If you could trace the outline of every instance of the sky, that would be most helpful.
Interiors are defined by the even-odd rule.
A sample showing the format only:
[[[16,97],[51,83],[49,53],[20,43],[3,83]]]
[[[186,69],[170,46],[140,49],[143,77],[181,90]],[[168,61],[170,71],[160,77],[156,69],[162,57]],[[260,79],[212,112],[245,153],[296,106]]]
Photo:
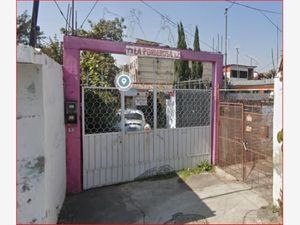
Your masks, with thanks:
[[[75,6],[78,16],[78,27],[80,27],[93,6],[96,5],[87,19],[94,22],[103,19],[113,19],[116,17],[124,17],[127,28],[124,32],[125,36],[124,41],[135,41],[135,38],[139,38],[159,42],[176,48],[177,40],[177,28],[157,13],[156,10],[175,23],[182,22],[186,32],[186,39],[188,47],[193,48],[193,43],[195,27],[197,25],[199,30],[200,42],[200,48],[204,51],[220,51],[224,54],[225,44],[225,19],[224,12],[225,8],[229,7],[228,14],[228,64],[236,63],[250,65],[252,60],[252,64],[257,66],[256,71],[261,72],[266,71],[273,68],[272,57],[272,48],[275,68],[277,64],[277,51],[280,58],[282,47],[282,33],[276,27],[282,30],[282,1],[236,1],[244,6],[225,1],[193,1],[189,2],[171,1],[160,2],[146,1],[146,4],[139,1],[114,2],[104,1],[75,1]],[[63,39],[59,29],[67,24],[60,13],[54,1],[40,1],[38,24],[47,37],[52,37],[56,34],[59,39]],[[21,14],[26,9],[31,16],[32,8],[32,1],[18,1],[17,6],[18,14]],[[67,12],[68,4],[72,5],[70,1],[56,1],[66,18]],[[252,9],[245,6],[277,12],[278,13],[271,13]],[[87,21],[83,24],[83,28],[89,29],[89,25]],[[123,62],[123,58],[119,57],[119,64]]]

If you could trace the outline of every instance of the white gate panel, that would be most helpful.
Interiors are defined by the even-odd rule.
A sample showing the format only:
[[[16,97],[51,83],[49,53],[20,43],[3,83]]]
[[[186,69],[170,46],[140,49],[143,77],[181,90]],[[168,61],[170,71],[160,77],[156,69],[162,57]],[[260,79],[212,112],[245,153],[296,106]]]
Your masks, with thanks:
[[[210,126],[169,129],[160,129],[146,133],[142,132],[132,132],[125,134],[124,145],[122,145],[122,132],[83,135],[83,171],[84,189],[96,187],[141,179],[161,173],[175,171],[182,169],[195,167],[200,162],[204,160],[210,161],[211,153]]]

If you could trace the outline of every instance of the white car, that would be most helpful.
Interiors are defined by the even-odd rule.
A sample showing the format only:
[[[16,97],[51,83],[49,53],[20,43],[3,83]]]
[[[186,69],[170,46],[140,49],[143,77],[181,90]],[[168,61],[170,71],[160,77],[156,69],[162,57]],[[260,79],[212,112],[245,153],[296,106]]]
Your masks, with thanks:
[[[124,124],[125,128],[125,132],[136,131],[147,131],[151,130],[151,128],[149,124],[145,122],[145,117],[142,111],[135,109],[125,109],[124,114],[125,119]],[[119,132],[122,128],[121,119],[121,110],[118,110],[118,113],[119,121],[117,124],[117,130],[119,130]]]

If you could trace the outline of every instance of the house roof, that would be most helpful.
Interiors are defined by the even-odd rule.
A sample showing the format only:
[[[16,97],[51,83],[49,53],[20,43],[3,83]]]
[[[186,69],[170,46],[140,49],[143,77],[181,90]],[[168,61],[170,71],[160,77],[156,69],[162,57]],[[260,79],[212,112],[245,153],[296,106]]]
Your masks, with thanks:
[[[160,46],[160,43],[152,41],[150,41],[142,39],[136,39],[136,43],[139,44],[144,45],[159,46]]]
[[[247,65],[237,64],[228,64],[226,67],[238,66],[241,67],[254,68],[258,67],[256,66]],[[223,67],[225,68],[225,66]]]

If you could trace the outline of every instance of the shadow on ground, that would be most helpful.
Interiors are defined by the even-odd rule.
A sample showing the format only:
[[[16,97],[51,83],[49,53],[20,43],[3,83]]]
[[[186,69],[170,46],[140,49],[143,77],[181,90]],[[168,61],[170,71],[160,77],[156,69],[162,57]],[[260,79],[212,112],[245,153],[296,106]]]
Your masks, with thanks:
[[[175,223],[179,224],[188,223],[204,224],[209,223],[241,223],[245,222],[245,215],[251,211],[260,209],[268,203],[246,185],[224,175],[222,171],[214,173],[206,173],[190,176],[184,183],[179,177],[164,177],[164,179],[150,179],[123,184],[104,187],[90,190],[77,194],[67,196],[59,217],[58,223],[120,223],[147,223],[158,224]],[[260,223],[260,221],[252,217],[251,222],[255,222]]]

